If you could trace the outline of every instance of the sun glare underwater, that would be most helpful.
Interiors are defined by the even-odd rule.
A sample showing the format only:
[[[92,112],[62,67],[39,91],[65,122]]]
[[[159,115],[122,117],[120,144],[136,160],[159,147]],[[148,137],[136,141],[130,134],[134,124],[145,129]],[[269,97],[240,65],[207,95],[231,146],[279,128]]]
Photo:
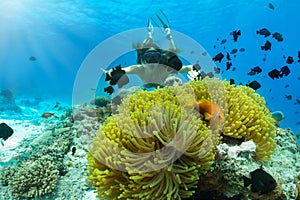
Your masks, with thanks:
[[[0,5],[0,158],[0,199],[155,199],[300,199],[299,146],[300,142],[300,37],[299,18],[300,3],[296,0],[285,1],[215,0],[191,1],[187,2],[147,0],[143,1],[51,0],[1,0]]]

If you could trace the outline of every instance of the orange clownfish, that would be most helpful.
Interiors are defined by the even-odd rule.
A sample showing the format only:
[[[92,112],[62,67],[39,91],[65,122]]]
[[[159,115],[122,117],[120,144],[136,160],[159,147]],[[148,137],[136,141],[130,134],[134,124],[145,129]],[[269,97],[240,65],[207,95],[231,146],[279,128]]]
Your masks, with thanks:
[[[222,124],[225,120],[224,114],[218,104],[217,104],[210,102],[205,102],[199,101],[194,104],[194,108],[202,115],[202,119],[206,122],[207,125],[212,124],[210,125],[218,124]]]

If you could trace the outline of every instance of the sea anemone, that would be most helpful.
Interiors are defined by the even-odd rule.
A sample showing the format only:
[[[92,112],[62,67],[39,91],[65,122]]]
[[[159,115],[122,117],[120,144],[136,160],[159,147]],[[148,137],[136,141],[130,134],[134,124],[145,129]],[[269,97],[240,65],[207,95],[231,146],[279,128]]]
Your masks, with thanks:
[[[151,92],[141,91],[132,95],[128,98],[124,99],[118,110],[120,112],[108,118],[98,132],[89,149],[88,158],[89,165],[88,169],[90,173],[89,179],[93,181],[93,184],[97,189],[99,197],[107,197],[111,199],[156,199],[160,198],[165,199],[176,199],[187,198],[191,196],[197,186],[199,175],[207,172],[214,159],[214,152],[217,142],[218,134],[209,129],[203,121],[199,118],[199,114],[190,106],[185,107],[187,97],[192,97],[193,94],[183,90],[179,92],[170,87],[156,90]]]

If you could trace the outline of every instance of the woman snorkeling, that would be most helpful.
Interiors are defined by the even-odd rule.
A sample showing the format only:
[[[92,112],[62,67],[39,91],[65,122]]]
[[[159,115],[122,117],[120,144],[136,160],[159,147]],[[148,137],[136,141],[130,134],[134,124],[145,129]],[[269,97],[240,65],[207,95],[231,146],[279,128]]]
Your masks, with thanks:
[[[175,45],[171,32],[169,25],[169,22],[165,14],[160,10],[150,19],[152,20],[148,19],[148,26],[147,30],[148,36],[141,45],[140,43],[133,45],[137,52],[137,64],[122,68],[120,65],[108,71],[103,70],[106,75],[105,81],[109,81],[110,86],[104,88],[104,91],[110,94],[112,94],[114,90],[112,85],[118,85],[119,88],[128,83],[129,80],[126,74],[134,74],[139,76],[143,82],[143,87],[148,88],[160,86],[164,86],[164,83],[168,76],[172,74],[182,73],[186,73],[195,69],[192,65],[183,66],[182,62],[177,55],[178,51]],[[154,28],[151,23],[151,20],[158,26],[162,28],[164,31],[166,38],[169,42],[169,49],[165,50],[161,49],[157,44],[155,44],[152,37]]]

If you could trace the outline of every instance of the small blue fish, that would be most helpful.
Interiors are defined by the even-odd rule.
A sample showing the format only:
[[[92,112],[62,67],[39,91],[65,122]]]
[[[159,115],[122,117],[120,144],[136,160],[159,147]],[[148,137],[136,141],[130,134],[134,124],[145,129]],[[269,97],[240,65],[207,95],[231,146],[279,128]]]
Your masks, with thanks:
[[[284,118],[284,114],[280,111],[276,111],[272,112],[272,117],[278,122],[282,121]]]

